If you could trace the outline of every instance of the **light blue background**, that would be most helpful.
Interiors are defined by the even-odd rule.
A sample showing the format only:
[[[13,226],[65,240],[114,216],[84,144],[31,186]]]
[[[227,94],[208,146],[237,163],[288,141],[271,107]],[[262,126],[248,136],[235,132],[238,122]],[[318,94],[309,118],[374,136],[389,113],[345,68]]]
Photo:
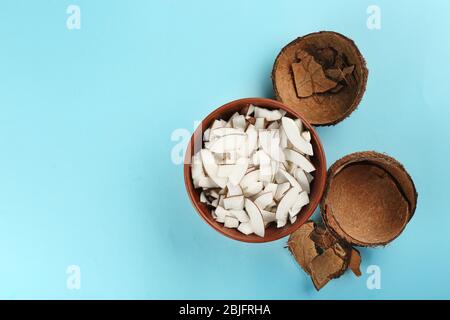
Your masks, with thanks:
[[[42,1],[2,0],[0,7],[0,298],[254,298],[313,299],[450,298],[450,238],[448,205],[450,152],[449,57],[450,3],[446,1],[364,1],[230,0],[224,1],[194,0],[110,1],[102,0]],[[370,72],[366,95],[356,112],[340,125],[318,129],[330,164],[345,154],[372,149],[390,154],[403,163],[412,175],[420,195],[416,215],[400,238],[385,248],[363,250],[363,271],[374,263],[382,269],[382,290],[367,290],[367,273],[359,279],[348,273],[318,293],[284,247],[286,239],[262,245],[240,243],[221,236],[203,222],[191,206],[185,192],[181,166],[172,164],[170,152],[179,141],[170,141],[171,133],[178,128],[193,129],[194,122],[228,101],[249,96],[272,97],[270,74],[273,62],[280,48],[298,36],[321,30],[335,30],[353,38],[366,58]],[[70,3],[81,7],[81,30],[69,31],[66,27],[66,8]],[[367,7],[371,4],[379,5],[382,11],[382,30],[370,30],[366,27]],[[81,266],[81,290],[67,290],[66,285],[66,267],[73,264]]]

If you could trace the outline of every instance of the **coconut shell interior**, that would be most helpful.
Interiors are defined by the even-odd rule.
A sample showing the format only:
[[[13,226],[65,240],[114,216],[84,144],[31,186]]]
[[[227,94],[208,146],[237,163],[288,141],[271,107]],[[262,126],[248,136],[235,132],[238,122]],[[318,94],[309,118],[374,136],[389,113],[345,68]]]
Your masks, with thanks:
[[[293,108],[306,118],[312,125],[333,125],[343,120],[353,112],[361,100],[365,90],[368,74],[365,61],[363,57],[353,41],[339,33],[324,31],[323,32],[313,33],[297,39],[292,42],[282,49],[275,62],[272,73],[273,86],[277,99]],[[337,52],[341,53],[346,57],[348,64],[356,66],[353,73],[355,81],[352,85],[345,86],[338,93],[325,93],[303,98],[298,97],[292,70],[292,64],[296,62],[298,52],[302,50],[314,53],[318,49],[331,47]],[[320,60],[320,56],[316,58]]]
[[[394,159],[386,155],[374,152],[361,152],[349,155],[337,161],[329,170],[326,188],[321,205],[322,216],[327,227],[338,237],[351,244],[359,246],[372,246],[385,245],[399,236],[414,213],[417,200],[417,193],[413,181],[402,165]]]

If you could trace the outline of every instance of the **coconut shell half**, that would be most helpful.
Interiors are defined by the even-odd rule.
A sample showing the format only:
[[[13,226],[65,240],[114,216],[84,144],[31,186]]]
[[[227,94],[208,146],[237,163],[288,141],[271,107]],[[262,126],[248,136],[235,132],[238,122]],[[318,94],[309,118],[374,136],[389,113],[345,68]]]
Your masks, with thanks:
[[[325,192],[321,204],[321,212],[324,222],[329,230],[337,237],[350,244],[363,247],[385,245],[400,235],[415,212],[417,200],[417,193],[413,182],[410,176],[402,165],[392,157],[372,151],[351,154],[339,160],[329,168]]]
[[[281,50],[273,66],[272,77],[273,87],[277,99],[293,108],[301,114],[313,125],[334,125],[349,116],[356,108],[360,102],[365,91],[368,75],[365,60],[355,44],[352,40],[336,32],[322,31],[323,32],[312,33],[294,40]],[[307,52],[327,71],[337,71],[332,67],[339,64],[336,59],[336,55],[345,60],[345,64],[351,68],[352,80],[343,85],[339,84],[335,89],[328,92],[316,94],[308,97],[299,97],[293,67],[297,65],[298,55],[302,52]]]

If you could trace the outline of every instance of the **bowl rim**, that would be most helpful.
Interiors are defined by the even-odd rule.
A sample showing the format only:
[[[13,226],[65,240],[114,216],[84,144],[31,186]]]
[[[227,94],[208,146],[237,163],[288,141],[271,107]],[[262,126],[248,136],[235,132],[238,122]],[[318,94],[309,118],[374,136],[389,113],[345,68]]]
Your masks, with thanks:
[[[294,232],[310,218],[320,204],[325,189],[327,174],[327,169],[325,153],[320,139],[314,127],[302,116],[290,107],[277,100],[265,98],[242,98],[227,103],[214,110],[206,116],[192,134],[186,149],[184,161],[184,175],[185,187],[190,201],[197,212],[206,223],[218,232],[233,240],[250,243],[263,243],[277,240],[287,236]],[[278,233],[262,237],[251,237],[243,234],[241,235],[226,232],[225,228],[221,228],[214,223],[210,210],[205,210],[200,207],[200,203],[194,199],[194,195],[197,191],[194,187],[191,176],[191,151],[193,147],[195,137],[200,134],[203,136],[203,128],[208,129],[203,123],[209,123],[213,120],[218,118],[229,109],[239,105],[246,105],[244,104],[265,105],[265,107],[282,109],[292,116],[301,120],[306,128],[311,132],[312,141],[314,141],[317,150],[315,156],[319,164],[316,168],[316,172],[321,172],[320,179],[315,179],[315,184],[317,184],[317,190],[308,206],[308,210],[293,224],[290,224]]]

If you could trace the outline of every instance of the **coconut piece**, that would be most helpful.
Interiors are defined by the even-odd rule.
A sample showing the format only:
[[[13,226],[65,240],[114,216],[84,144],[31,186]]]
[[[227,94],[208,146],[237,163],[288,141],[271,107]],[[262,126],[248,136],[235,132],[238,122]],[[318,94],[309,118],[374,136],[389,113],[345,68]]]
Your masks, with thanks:
[[[310,234],[314,229],[314,223],[311,221],[309,221],[304,224],[298,229],[290,235],[288,242],[288,247],[297,262],[302,268],[306,273],[310,274],[310,264],[313,259],[319,254],[314,243],[310,238]]]
[[[235,164],[237,159],[237,155],[236,152],[232,151],[231,152],[223,153],[213,153],[213,154],[216,164],[221,165],[231,165]]]
[[[226,210],[242,210],[244,207],[244,196],[234,196],[232,197],[224,198],[224,206]]]
[[[360,266],[361,262],[361,258],[360,254],[358,250],[354,248],[352,248],[348,265],[349,267],[352,271],[357,277],[360,277],[362,273],[361,274]]]
[[[210,189],[209,191],[209,195],[214,198],[217,199],[219,198],[219,195],[216,189]]]
[[[302,190],[301,186],[298,182],[294,177],[284,170],[283,169],[279,169],[279,171],[287,180],[292,186],[294,188],[296,188],[300,190],[300,191]]]
[[[239,128],[232,128],[222,127],[220,128],[212,129],[211,132],[211,138],[217,139],[217,138],[229,135],[246,135],[243,129]]]
[[[310,173],[309,172],[305,172],[305,174],[307,178],[309,183],[313,182],[311,181],[314,180],[314,176]]]
[[[294,218],[301,210],[305,205],[309,204],[309,197],[306,191],[302,191],[297,197],[293,205],[289,210],[289,216],[290,218]]]
[[[236,218],[241,222],[246,223],[244,222],[249,222],[249,217],[245,211],[246,210],[228,210],[228,211],[230,215],[235,217]]]
[[[343,268],[345,270],[345,261],[338,255],[336,253],[333,248],[329,248],[323,252],[323,254],[316,256],[311,262],[309,266],[311,276],[314,285],[317,290],[319,290],[325,286],[331,279],[336,278],[343,274]]]
[[[233,121],[236,117],[240,115],[238,112],[235,112],[229,119],[226,123],[226,126],[224,127],[229,128],[233,128]]]
[[[265,118],[257,118],[256,116],[255,125],[254,123],[255,129],[260,130],[262,130],[266,128],[267,124],[267,122]]]
[[[277,189],[274,198],[276,201],[280,201],[281,199],[285,194],[291,188],[291,184],[289,182],[285,182],[277,185]]]
[[[220,178],[227,178],[231,176],[236,167],[235,165],[218,165],[218,167],[217,176]]]
[[[265,228],[261,212],[259,208],[254,204],[254,202],[249,199],[245,199],[245,209],[250,219],[250,224],[254,233],[260,237],[264,237],[265,233]]]
[[[273,212],[271,212],[266,210],[262,210],[261,212],[263,219],[264,222],[266,226],[271,223],[276,221],[276,214]]]
[[[244,176],[240,182],[240,186],[244,189],[250,186],[255,185],[255,183],[259,181],[260,173],[259,174],[259,169],[248,172]]]
[[[203,134],[203,139],[205,142],[209,141],[210,135],[210,133],[211,129],[209,128],[205,130]]]
[[[207,203],[207,199],[205,195],[205,192],[201,192],[200,195],[200,202],[205,203]]]
[[[201,187],[199,183],[201,179],[202,179],[206,178],[203,168],[203,164],[199,152],[192,157],[192,163],[191,167],[192,169],[191,173],[194,185],[195,188]]]
[[[333,125],[349,116],[356,108],[360,102],[365,91],[368,75],[368,71],[363,57],[354,42],[341,34],[334,32],[325,31],[309,34],[297,39],[290,43],[282,49],[274,64],[272,74],[273,85],[276,97],[280,101],[295,109],[298,112],[305,117],[308,122],[314,125]],[[317,53],[322,50],[327,51],[334,50],[353,64],[355,65],[353,73],[354,83],[346,86],[345,90],[341,90],[337,93],[326,93],[319,95],[315,95],[305,98],[298,98],[292,71],[291,65],[298,62],[297,52],[302,51],[306,51],[313,55],[317,62],[321,63],[325,63],[324,67],[330,63],[330,59],[322,59],[323,55]]]
[[[282,116],[278,109],[271,110],[266,108],[255,107],[255,109],[254,113],[256,118],[263,118],[267,121],[275,121],[281,119]]]
[[[210,126],[211,131],[218,128],[225,127],[227,123],[227,122],[221,119],[219,120],[215,120],[211,126],[211,128]]]
[[[268,205],[272,203],[273,199],[273,195],[272,192],[266,192],[268,193],[264,193],[261,195],[254,201],[255,205],[257,205],[260,210],[261,210],[265,209]]]
[[[252,115],[254,112],[255,106],[251,104],[249,104],[241,109],[239,113],[242,115],[244,115],[246,118],[252,116]]]
[[[272,197],[275,197],[277,191],[278,185],[274,183],[269,183],[265,185],[264,188],[263,192],[265,193],[270,192],[272,193]]]
[[[276,173],[275,174],[274,179],[277,184],[289,183],[288,179],[287,179],[286,175],[283,174],[282,171],[286,171],[284,169],[280,167]]]
[[[258,132],[255,128],[255,126],[250,124],[247,129],[246,131],[247,137],[247,156],[249,156],[257,149],[258,139]]]
[[[294,175],[293,175],[300,185],[302,189],[308,193],[310,193],[310,181],[308,181],[308,178],[302,168],[296,168],[294,171]]]
[[[201,157],[203,165],[203,167],[211,180],[218,186],[222,188],[226,187],[227,181],[229,179],[223,178],[219,178],[217,175],[218,167],[216,163],[213,155],[210,151],[206,149],[202,149],[200,152]]]
[[[232,124],[233,128],[245,129],[247,125],[246,122],[245,116],[243,115],[239,115],[235,117],[234,117],[232,121]]]
[[[332,233],[348,243],[359,246],[372,246],[385,245],[400,235],[413,215],[417,200],[417,194],[412,180],[402,165],[394,159],[386,155],[374,152],[361,152],[349,155],[339,160],[330,167],[324,195],[321,204],[321,211],[323,219]]]
[[[255,183],[245,187],[243,187],[243,193],[245,197],[251,197],[257,194],[262,191],[263,187],[263,182],[259,181],[255,182]]]
[[[220,195],[218,201],[218,205],[224,207],[224,201],[225,197],[224,195]]]
[[[226,216],[231,216],[229,212],[222,207],[221,206],[217,206],[214,212],[217,218],[216,219],[217,222],[224,223]]]
[[[279,125],[280,126],[278,121],[274,121],[272,122],[267,126],[267,130],[270,130],[279,129]]]
[[[288,139],[284,129],[283,128],[281,124],[279,128],[280,136],[280,146],[283,150],[284,149],[288,147]]]
[[[311,133],[308,131],[303,131],[301,134],[302,137],[305,141],[310,142],[311,140]]]
[[[260,130],[258,136],[260,145],[266,154],[270,155],[271,158],[277,161],[281,162],[285,161],[284,153],[282,151],[280,147],[280,141],[279,130],[275,129],[270,131]]]
[[[277,226],[279,228],[283,227],[287,222],[289,211],[295,203],[298,195],[299,193],[299,189],[297,188],[291,188],[285,195],[281,200],[279,204],[278,205],[276,212]]]
[[[253,233],[253,230],[251,225],[249,221],[248,223],[241,223],[237,229],[237,230],[246,235],[249,235]]]
[[[229,174],[229,179],[230,183],[236,186],[241,182],[246,173],[248,168],[249,162],[248,158],[246,158],[242,157],[237,160],[234,169],[230,175]]]
[[[236,184],[236,185],[230,182],[230,183],[227,184],[227,196],[230,197],[235,196],[239,196],[243,194],[242,190],[240,186]]]
[[[269,156],[262,150],[258,150],[255,156],[258,158],[258,162],[260,167],[259,172],[260,173],[259,180],[265,182],[271,182],[272,180],[273,173],[272,172],[271,160]]]
[[[300,131],[298,127],[292,119],[287,117],[283,117],[281,121],[282,121],[282,127],[285,132],[288,139],[295,147],[303,153],[309,155],[313,155],[313,151],[311,143],[305,141],[303,137],[301,136]]]
[[[198,180],[198,186],[204,188],[215,188],[220,186],[214,182],[211,178],[207,177],[203,177]]]
[[[228,216],[226,216],[224,220],[224,226],[227,228],[237,228],[239,226],[239,222],[237,218],[232,217]]]
[[[239,148],[246,142],[246,135],[238,134],[229,134],[231,135],[227,135],[220,137],[211,144],[210,148],[209,148],[211,152],[218,153],[224,153],[237,150]]]
[[[315,167],[313,165],[306,157],[299,153],[293,150],[289,149],[285,149],[284,152],[287,161],[293,162],[295,164],[305,171],[310,173],[311,172],[315,171]]]

